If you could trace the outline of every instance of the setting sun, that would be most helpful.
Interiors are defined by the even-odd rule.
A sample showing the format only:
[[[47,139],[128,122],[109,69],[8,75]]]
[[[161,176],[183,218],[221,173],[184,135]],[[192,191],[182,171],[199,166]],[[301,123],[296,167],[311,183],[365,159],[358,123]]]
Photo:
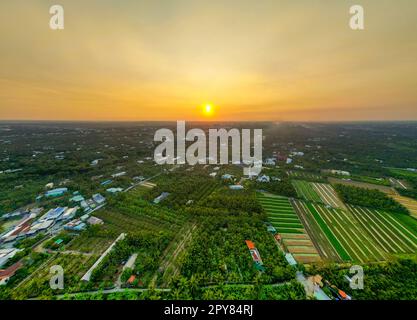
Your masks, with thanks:
[[[212,115],[213,111],[213,108],[211,104],[206,104],[204,107],[204,114],[207,116]]]

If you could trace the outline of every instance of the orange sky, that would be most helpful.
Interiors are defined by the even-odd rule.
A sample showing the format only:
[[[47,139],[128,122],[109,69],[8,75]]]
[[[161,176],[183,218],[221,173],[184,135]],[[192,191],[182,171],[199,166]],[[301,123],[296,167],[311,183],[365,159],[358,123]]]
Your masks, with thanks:
[[[215,107],[210,120],[285,120],[320,121],[347,120],[398,120],[417,119],[417,1],[359,1],[365,8],[365,31],[352,31],[348,26],[350,1],[211,0],[149,0],[135,1],[63,0],[58,2],[65,8],[65,31],[49,30],[49,7],[55,1],[35,0],[9,0],[0,2],[0,119],[65,120],[206,120],[202,113],[202,106],[210,101]]]

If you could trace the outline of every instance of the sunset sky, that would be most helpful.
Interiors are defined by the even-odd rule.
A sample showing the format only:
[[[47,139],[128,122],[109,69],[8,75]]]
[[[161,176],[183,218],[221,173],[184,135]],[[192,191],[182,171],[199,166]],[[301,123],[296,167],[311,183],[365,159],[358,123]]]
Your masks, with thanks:
[[[1,0],[0,8],[0,120],[207,120],[279,120],[322,121],[345,120],[417,120],[417,0],[304,1],[300,0],[135,0],[58,0]],[[354,31],[349,28],[349,6],[361,3],[365,9],[365,31]],[[65,30],[55,32],[49,28],[49,7],[54,4],[62,4],[65,11]],[[203,108],[208,102],[213,106],[209,117],[204,115]]]

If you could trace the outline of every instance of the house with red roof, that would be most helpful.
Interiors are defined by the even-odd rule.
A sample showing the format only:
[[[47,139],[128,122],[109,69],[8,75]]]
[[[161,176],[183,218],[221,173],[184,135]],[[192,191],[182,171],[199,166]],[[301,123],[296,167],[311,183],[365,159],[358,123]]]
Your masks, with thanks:
[[[0,285],[6,285],[11,277],[16,273],[16,271],[20,269],[23,265],[20,261],[16,263],[5,269],[1,270],[0,271]]]

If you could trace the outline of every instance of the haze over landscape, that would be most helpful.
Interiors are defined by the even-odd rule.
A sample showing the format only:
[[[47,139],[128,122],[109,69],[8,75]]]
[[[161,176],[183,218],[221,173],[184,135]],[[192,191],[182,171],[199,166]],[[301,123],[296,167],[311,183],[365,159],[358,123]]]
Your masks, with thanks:
[[[417,7],[416,1],[360,1],[365,10],[365,31],[353,31],[348,26],[350,1],[234,1],[159,0],[147,1],[59,1],[65,11],[65,30],[53,31],[49,27],[51,1],[26,1],[18,0],[0,3],[0,120],[245,120],[333,121],[348,120],[416,120],[417,27],[415,18]],[[202,112],[207,104],[214,106],[210,117]]]

